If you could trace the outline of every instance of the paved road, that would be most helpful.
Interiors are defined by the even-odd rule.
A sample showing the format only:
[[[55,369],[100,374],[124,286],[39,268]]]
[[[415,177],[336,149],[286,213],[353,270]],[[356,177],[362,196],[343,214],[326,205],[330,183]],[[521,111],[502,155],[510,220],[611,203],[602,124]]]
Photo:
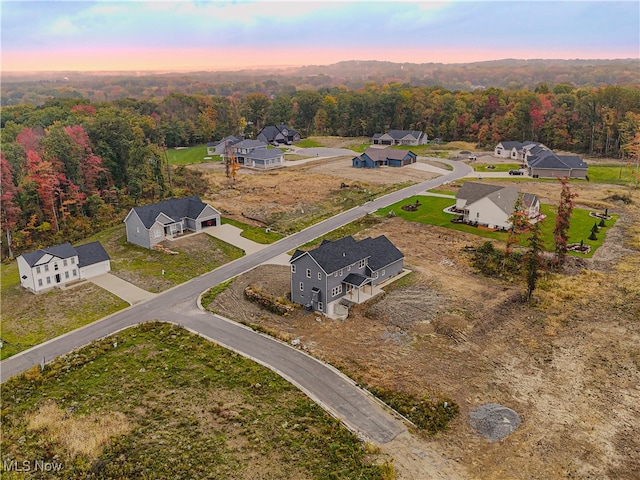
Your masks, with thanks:
[[[378,209],[437,186],[464,177],[471,169],[465,164],[453,161],[454,172],[389,194],[337,215],[248,255],[145,301],[86,326],[41,344],[0,362],[0,382],[39,364],[46,363],[61,355],[140,322],[160,320],[176,323],[259,362],[284,376],[352,430],[379,443],[387,443],[406,428],[390,414],[386,412],[368,395],[332,368],[278,341],[254,332],[240,325],[200,311],[196,302],[200,293],[215,285],[249,270],[269,260]]]

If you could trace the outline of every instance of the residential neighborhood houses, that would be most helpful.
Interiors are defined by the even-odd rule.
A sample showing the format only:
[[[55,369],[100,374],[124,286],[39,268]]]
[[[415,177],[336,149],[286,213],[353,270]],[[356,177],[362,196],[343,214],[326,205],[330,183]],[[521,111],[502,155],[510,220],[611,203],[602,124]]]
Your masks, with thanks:
[[[522,143],[515,141],[507,141],[498,143],[494,149],[494,156],[501,158],[507,158],[521,162],[531,176],[535,178],[547,178],[564,177],[585,179],[588,178],[588,166],[584,160],[578,156],[572,155],[558,155],[541,143],[537,142],[527,141]]]
[[[368,147],[362,155],[352,158],[352,166],[356,168],[377,168],[383,166],[399,167],[415,163],[417,158],[416,154],[408,150],[403,150],[387,148],[376,148]]]
[[[286,125],[281,124],[279,125],[272,125],[264,127],[257,135],[256,139],[268,144],[276,146],[283,145],[290,145],[301,140],[300,134],[292,128]]]
[[[323,313],[330,318],[346,318],[349,305],[364,302],[382,291],[377,286],[402,272],[404,255],[384,235],[374,238],[367,238],[357,242],[351,235],[335,241],[324,240],[317,248],[309,251],[296,250],[290,259],[291,271],[291,300],[311,310]]]
[[[71,283],[91,278],[110,271],[110,257],[99,242],[94,242],[74,247],[68,242],[63,244],[49,247],[22,254],[17,259],[21,286],[35,293],[43,292],[55,287],[63,287]]]
[[[481,226],[491,229],[507,230],[512,226],[509,219],[513,213],[520,192],[516,185],[510,185],[505,187],[469,181],[464,183],[456,194],[455,212],[461,214],[461,218],[464,223]],[[527,218],[531,221],[537,218],[540,212],[540,201],[536,195],[526,193],[522,195],[522,207]]]
[[[374,145],[387,145],[391,146],[396,145],[400,145],[415,146],[427,144],[429,143],[426,133],[420,131],[404,130],[391,130],[383,134],[378,133],[373,135],[371,143]]]
[[[172,198],[156,203],[132,208],[124,220],[128,242],[150,249],[155,245],[169,238],[173,238],[184,233],[185,231],[198,232],[207,227],[220,225],[221,219],[220,211],[205,203],[196,195],[184,198]]]

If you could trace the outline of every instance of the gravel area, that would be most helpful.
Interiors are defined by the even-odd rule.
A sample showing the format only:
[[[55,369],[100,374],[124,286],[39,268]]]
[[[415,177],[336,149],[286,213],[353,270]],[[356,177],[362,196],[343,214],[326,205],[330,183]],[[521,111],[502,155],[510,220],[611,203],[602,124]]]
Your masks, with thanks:
[[[514,410],[495,403],[489,403],[480,406],[474,411],[469,414],[469,422],[476,431],[491,442],[495,442],[504,438],[515,431],[519,426],[521,422],[519,415]]]

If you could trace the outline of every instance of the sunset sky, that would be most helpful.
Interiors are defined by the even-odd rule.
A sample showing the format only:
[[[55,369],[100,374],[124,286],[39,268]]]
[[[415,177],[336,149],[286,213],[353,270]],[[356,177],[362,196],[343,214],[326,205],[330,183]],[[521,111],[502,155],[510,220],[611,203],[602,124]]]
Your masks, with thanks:
[[[208,1],[199,0],[163,1],[1,1],[1,67],[3,71],[98,70],[209,70],[272,66],[328,64],[344,60],[378,60],[419,63],[435,62],[456,63],[509,58],[582,59],[640,58],[640,1],[499,1],[467,0],[406,2],[402,1]]]

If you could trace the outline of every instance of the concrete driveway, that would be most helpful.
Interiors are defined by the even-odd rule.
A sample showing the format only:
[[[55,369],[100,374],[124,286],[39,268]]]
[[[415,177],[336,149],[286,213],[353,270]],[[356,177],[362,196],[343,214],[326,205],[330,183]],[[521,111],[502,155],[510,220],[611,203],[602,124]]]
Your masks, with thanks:
[[[96,285],[110,292],[132,305],[145,301],[155,296],[155,294],[146,291],[110,273],[106,273],[101,275],[94,277],[89,280]]]
[[[243,230],[230,224],[224,224],[214,227],[208,227],[203,229],[204,232],[211,236],[243,249],[247,255],[254,253],[267,247],[268,245],[257,243],[241,236]],[[286,253],[282,253],[262,263],[263,264],[289,265],[289,260],[291,257]]]

